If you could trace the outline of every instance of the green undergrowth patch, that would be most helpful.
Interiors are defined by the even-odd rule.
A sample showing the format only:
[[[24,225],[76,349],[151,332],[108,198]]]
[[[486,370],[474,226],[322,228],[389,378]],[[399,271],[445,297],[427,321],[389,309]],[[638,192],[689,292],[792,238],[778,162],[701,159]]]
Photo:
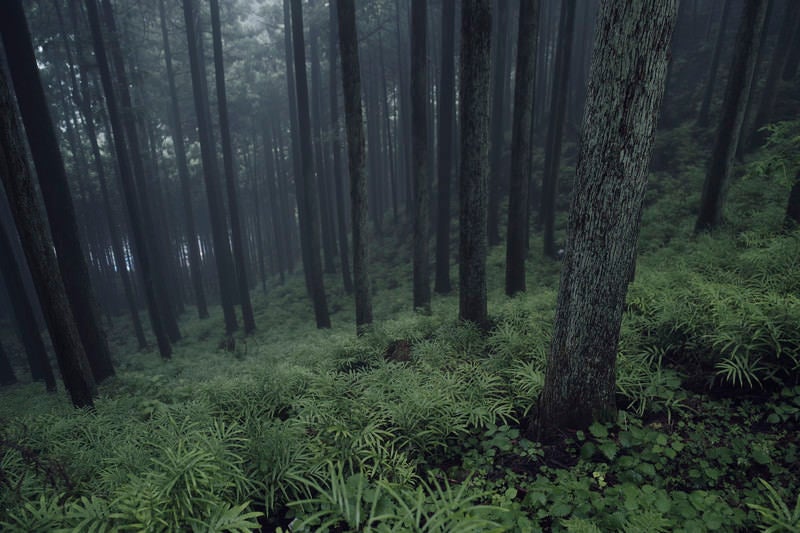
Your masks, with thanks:
[[[124,316],[109,331],[118,374],[101,385],[95,411],[71,409],[65,394],[44,395],[39,384],[24,383],[0,390],[0,529],[11,531],[538,531],[800,531],[800,485],[796,473],[800,458],[800,335],[800,233],[782,230],[789,180],[798,165],[786,144],[796,137],[794,122],[776,126],[772,144],[742,167],[731,188],[725,225],[711,235],[692,236],[693,217],[703,172],[693,131],[683,126],[662,137],[644,217],[639,260],[625,310],[617,360],[617,423],[564,434],[555,443],[531,441],[529,427],[543,383],[557,294],[559,263],[540,258],[541,236],[533,234],[527,293],[511,300],[503,295],[504,249],[492,248],[488,260],[490,330],[486,333],[458,321],[457,295],[435,295],[429,313],[412,313],[408,239],[388,233],[373,241],[371,281],[376,322],[361,336],[355,336],[353,303],[333,273],[326,276],[333,329],[317,331],[301,274],[252,292],[258,330],[251,336],[224,337],[220,310],[212,306],[209,320],[198,320],[190,307],[180,322],[183,335],[170,361],[162,361],[152,348],[139,354]]]

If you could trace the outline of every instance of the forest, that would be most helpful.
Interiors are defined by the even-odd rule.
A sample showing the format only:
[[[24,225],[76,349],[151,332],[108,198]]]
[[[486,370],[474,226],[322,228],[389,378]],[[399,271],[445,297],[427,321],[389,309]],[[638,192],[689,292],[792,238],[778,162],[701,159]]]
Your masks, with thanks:
[[[800,0],[0,0],[0,530],[12,532],[625,532],[800,532]]]

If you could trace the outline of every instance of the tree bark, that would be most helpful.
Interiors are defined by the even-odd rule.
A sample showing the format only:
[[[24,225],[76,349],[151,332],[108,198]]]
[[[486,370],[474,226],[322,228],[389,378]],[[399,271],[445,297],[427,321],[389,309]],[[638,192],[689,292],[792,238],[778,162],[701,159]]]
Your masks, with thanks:
[[[712,60],[709,72],[709,77],[706,86],[703,99],[696,123],[697,128],[706,128],[709,124],[710,107],[717,75],[718,68],[726,31],[727,22],[733,1],[731,0],[725,0],[721,19],[718,30],[716,42],[712,56]]]
[[[0,68],[0,174],[7,196],[50,335],[63,381],[74,407],[92,407],[96,386],[67,296],[52,244],[47,236],[44,218],[38,206],[38,200],[31,170],[26,159],[26,150],[10,83],[6,76],[6,68]]]
[[[639,2],[622,2],[603,0],[600,6],[574,192],[568,226],[568,240],[563,264],[552,340],[547,362],[544,388],[540,397],[538,427],[540,435],[547,436],[567,428],[583,429],[596,420],[615,420],[615,367],[620,326],[631,266],[634,262],[650,156],[665,84],[668,52],[677,14],[677,0],[643,0]]]
[[[119,174],[135,249],[138,269],[141,274],[152,329],[156,338],[161,357],[166,359],[171,357],[171,346],[163,323],[162,310],[157,301],[157,292],[152,264],[152,258],[147,241],[147,236],[141,223],[141,213],[137,198],[130,158],[125,140],[125,132],[112,81],[107,57],[100,27],[98,8],[95,0],[85,0],[89,19],[95,57],[98,65],[111,127],[106,129],[113,134],[114,147],[119,165]],[[126,258],[126,264],[130,264],[129,258]]]
[[[516,73],[515,78],[514,109],[512,128],[512,145],[507,236],[506,277],[505,291],[509,297],[526,290],[525,263],[527,250],[528,198],[528,184],[531,171],[531,140],[535,83],[535,70],[536,48],[539,26],[539,0],[520,0]]]
[[[320,255],[320,227],[316,184],[314,179],[308,87],[306,73],[305,49],[303,27],[302,0],[291,0],[292,31],[293,41],[294,69],[297,95],[298,129],[302,162],[302,174],[296,184],[298,205],[302,203],[305,207],[300,211],[301,240],[305,240],[307,244],[307,260],[304,264],[304,268],[308,273],[317,328],[329,328],[331,324],[327,304]]]
[[[329,45],[328,49],[329,63],[330,123],[331,150],[333,154],[333,172],[335,190],[339,251],[342,274],[343,286],[347,294],[351,294],[353,290],[353,285],[350,266],[348,236],[347,230],[341,161],[341,148],[339,118],[338,89],[338,39],[337,2],[329,2]]]
[[[193,0],[182,0],[186,27],[194,99],[202,162],[217,271],[220,288],[220,296],[227,335],[231,335],[238,327],[234,306],[234,296],[236,289],[234,278],[233,262],[230,249],[224,207],[221,202],[222,192],[219,182],[219,169],[209,119],[209,109],[205,68],[198,51],[200,35],[196,26],[198,22]]]
[[[372,322],[372,311],[368,270],[368,249],[366,229],[368,208],[367,201],[365,167],[365,142],[363,126],[363,114],[361,98],[361,84],[354,0],[338,0],[338,28],[340,53],[342,66],[343,98],[344,102],[350,179],[351,209],[351,220],[353,239],[353,267],[357,333],[362,333]]]
[[[251,334],[255,329],[255,321],[249,291],[249,285],[247,280],[246,245],[242,230],[241,220],[239,212],[238,189],[234,163],[227,104],[219,9],[219,0],[210,0],[216,87],[219,117],[219,124],[223,154],[223,162],[231,228],[234,262],[236,270],[236,279],[241,307],[245,334]]]
[[[20,0],[9,0],[0,11],[0,29],[8,66],[37,174],[61,273],[78,328],[95,380],[99,382],[114,375],[114,369],[105,334],[101,327],[94,295],[90,283],[89,271],[82,249],[74,206],[61,153],[41,81],[26,18]]]
[[[561,5],[560,27],[555,61],[549,122],[545,155],[545,167],[543,176],[540,215],[543,227],[544,255],[556,259],[557,253],[554,232],[557,195],[564,121],[574,27],[575,9],[575,0],[565,0]]]
[[[464,0],[462,7],[460,73],[461,159],[460,196],[459,293],[459,319],[474,322],[479,328],[488,329],[486,271],[487,239],[487,196],[489,132],[489,81],[491,25],[491,0]]]
[[[499,0],[494,3],[497,8],[495,28],[497,38],[492,43],[493,48],[491,63],[492,71],[489,160],[489,197],[487,221],[487,234],[489,247],[500,244],[501,240],[499,228],[501,198],[505,179],[503,160],[503,153],[505,148],[504,125],[506,103],[505,98],[505,80],[510,77],[506,63],[506,48],[510,2],[506,0]]]
[[[442,67],[438,98],[438,174],[436,254],[435,293],[446,294],[452,290],[450,275],[450,239],[451,217],[450,213],[453,149],[453,123],[455,103],[455,0],[443,0],[441,22],[442,26],[441,49]]]
[[[429,184],[427,174],[427,150],[428,150],[426,93],[427,89],[427,67],[426,46],[427,24],[427,4],[425,0],[412,0],[410,33],[411,51],[411,100],[412,146],[412,166],[414,193],[413,216],[413,308],[428,312],[430,308],[429,239]]]
[[[703,189],[698,218],[695,225],[695,233],[710,230],[720,224],[722,217],[722,208],[744,118],[747,100],[756,66],[756,60],[759,40],[766,19],[767,0],[745,0],[725,94],[716,136]]]
[[[195,297],[195,302],[199,318],[204,319],[209,317],[202,277],[202,268],[196,227],[194,218],[191,187],[191,180],[188,167],[184,142],[183,128],[172,60],[171,48],[168,34],[164,0],[159,0],[159,9],[165,62],[172,115],[172,134],[184,212],[185,233],[187,242],[190,276]]]

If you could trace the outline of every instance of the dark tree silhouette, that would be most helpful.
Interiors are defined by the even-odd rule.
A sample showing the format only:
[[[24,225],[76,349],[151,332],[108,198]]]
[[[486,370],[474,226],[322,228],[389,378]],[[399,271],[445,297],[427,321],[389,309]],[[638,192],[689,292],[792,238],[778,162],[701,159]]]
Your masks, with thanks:
[[[488,328],[486,272],[487,234],[487,206],[489,102],[489,76],[491,25],[491,0],[464,0],[462,7],[460,72],[460,96],[461,140],[460,198],[459,291],[459,315],[462,320],[471,321],[481,328]]]
[[[564,0],[562,4],[554,70],[552,81],[550,116],[547,134],[547,144],[545,152],[545,165],[542,183],[542,193],[540,205],[540,216],[543,228],[544,255],[555,259],[557,253],[554,232],[556,205],[565,113],[575,15],[575,0]]]
[[[43,214],[39,210],[36,190],[26,156],[23,134],[19,127],[19,118],[14,102],[10,83],[6,76],[6,68],[0,68],[0,174],[12,213],[50,335],[62,378],[73,404],[77,407],[91,407],[96,390],[95,383],[67,296],[53,247],[48,237]],[[0,9],[0,15],[5,16],[4,9]]]
[[[226,330],[226,334],[231,335],[238,327],[233,303],[236,289],[224,207],[222,203],[222,192],[219,182],[219,171],[210,122],[205,65],[199,53],[200,37],[197,26],[198,21],[193,0],[183,0],[183,7],[186,29],[193,91],[204,178],[205,182],[216,265],[220,288],[220,294]]]
[[[26,292],[20,265],[14,252],[12,240],[16,238],[16,233],[12,233],[13,227],[5,216],[0,216],[0,272],[10,300],[12,310],[22,343],[25,349],[33,380],[44,380],[47,391],[56,391],[56,382],[33,308]]]
[[[219,117],[219,124],[223,155],[223,162],[230,220],[231,224],[231,233],[236,272],[236,281],[238,285],[238,294],[242,310],[244,330],[247,335],[255,330],[255,323],[247,278],[247,256],[246,241],[243,234],[239,211],[238,190],[233,158],[225,82],[219,9],[219,0],[210,0],[216,87]]]
[[[450,212],[453,150],[453,123],[455,102],[455,0],[443,0],[441,22],[442,27],[441,50],[441,79],[438,94],[438,184],[437,207],[436,261],[434,290],[442,295],[451,292],[450,267],[450,238],[451,216]]]
[[[317,189],[314,178],[313,165],[313,153],[311,139],[311,127],[303,29],[302,0],[291,0],[292,29],[295,82],[298,117],[298,131],[302,164],[302,175],[296,177],[297,203],[303,203],[303,209],[299,209],[301,232],[301,240],[307,241],[307,256],[304,265],[311,288],[311,296],[318,328],[329,328],[330,324],[320,257],[320,220],[318,210]]]
[[[74,206],[61,153],[41,81],[26,18],[20,0],[11,0],[3,3],[0,13],[0,30],[10,73],[34,163],[64,284],[95,380],[99,382],[114,375],[114,369],[104,331],[101,327],[86,261],[83,254]]]
[[[722,210],[730,174],[743,124],[747,101],[756,65],[759,39],[765,23],[768,0],[746,0],[743,9],[720,118],[703,189],[698,217],[695,227],[696,232],[711,230],[721,222]]]
[[[709,71],[709,77],[705,88],[703,100],[698,115],[696,123],[697,127],[703,128],[708,127],[709,122],[711,102],[713,95],[719,63],[725,36],[727,23],[733,0],[725,0],[722,15],[717,32],[716,42],[714,48],[711,65]]]
[[[5,386],[15,384],[17,380],[9,359],[1,342],[0,345],[0,386]]]
[[[159,351],[162,358],[171,358],[171,346],[163,323],[162,308],[158,303],[157,297],[158,293],[152,266],[152,258],[147,241],[147,236],[141,222],[141,214],[128,150],[123,122],[111,76],[108,58],[104,44],[96,0],[85,0],[95,56],[99,71],[105,97],[119,171],[130,229],[132,234],[138,269],[141,274],[152,329],[156,338]]]
[[[412,139],[412,169],[414,194],[413,213],[413,308],[429,312],[430,306],[429,227],[430,214],[429,209],[429,185],[426,166],[428,145],[427,124],[427,66],[426,47],[427,25],[427,2],[423,0],[412,0],[410,33],[411,51],[411,117]]]
[[[338,29],[342,71],[343,91],[350,177],[351,213],[351,221],[353,237],[353,266],[357,332],[361,333],[372,321],[372,312],[368,268],[368,250],[366,229],[368,208],[365,169],[365,143],[361,97],[361,86],[356,22],[354,0],[338,0]]]
[[[665,84],[668,52],[677,13],[677,0],[643,0],[639,2],[622,2],[603,0],[600,5],[574,191],[569,220],[567,245],[561,277],[552,342],[548,356],[544,386],[539,403],[538,430],[545,436],[564,428],[585,428],[594,420],[615,420],[615,367],[620,326],[631,266],[634,261],[650,155]]]
[[[516,73],[515,77],[514,110],[512,129],[511,171],[509,193],[505,290],[507,295],[511,296],[526,289],[525,270],[525,260],[527,251],[528,197],[528,184],[531,171],[531,140],[534,100],[536,45],[539,27],[539,0],[521,0],[520,5]]]
[[[331,149],[333,157],[333,167],[332,171],[334,179],[333,185],[335,189],[339,250],[342,273],[343,286],[347,294],[353,293],[353,285],[350,266],[348,236],[346,220],[346,208],[344,200],[344,188],[341,167],[341,149],[339,117],[338,90],[338,39],[337,2],[329,2],[329,86],[330,108],[330,127]]]
[[[183,128],[172,60],[171,48],[168,34],[164,0],[159,0],[159,10],[161,26],[162,39],[172,115],[172,134],[184,212],[185,233],[187,238],[187,243],[190,275],[195,296],[195,301],[199,318],[203,319],[209,316],[202,276],[202,267],[192,202],[191,181],[187,161],[183,133]]]

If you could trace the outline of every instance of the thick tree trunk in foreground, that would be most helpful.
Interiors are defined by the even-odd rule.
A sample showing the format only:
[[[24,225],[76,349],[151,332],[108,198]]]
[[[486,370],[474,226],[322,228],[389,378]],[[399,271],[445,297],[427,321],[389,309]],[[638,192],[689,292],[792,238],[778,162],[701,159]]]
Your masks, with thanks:
[[[231,228],[234,262],[236,270],[236,280],[241,307],[245,334],[252,333],[255,329],[255,322],[247,278],[247,266],[246,262],[247,252],[239,211],[238,190],[231,140],[224,73],[222,42],[218,0],[211,0],[211,16],[213,40],[215,75],[219,117],[219,124],[223,155],[223,162]]]
[[[357,332],[362,332],[372,321],[372,313],[368,267],[368,252],[366,228],[368,211],[365,169],[365,141],[363,125],[363,114],[361,98],[361,85],[354,0],[339,0],[338,5],[339,9],[338,18],[339,42],[342,67],[343,95],[347,136],[348,156],[350,176],[351,208],[351,219],[353,239],[353,266]]]
[[[528,184],[531,171],[531,140],[535,82],[535,68],[536,48],[539,26],[539,0],[520,0],[519,24],[512,135],[511,168],[507,233],[506,278],[505,292],[509,296],[526,290],[525,269],[525,260],[527,251],[528,195]]]
[[[666,78],[668,52],[677,12],[677,0],[643,0],[636,2],[603,0],[600,7],[576,177],[568,228],[568,241],[563,265],[553,334],[539,407],[539,431],[546,436],[565,428],[585,428],[594,420],[615,420],[615,367],[620,326],[631,266],[634,261],[649,160]]]
[[[488,328],[486,270],[487,240],[487,196],[489,132],[489,81],[491,25],[491,0],[465,0],[462,9],[460,69],[461,164],[460,193],[459,294],[459,319],[472,322],[481,328]]]
[[[73,202],[63,161],[40,78],[29,30],[21,2],[17,0],[5,1],[0,13],[0,29],[9,69],[37,174],[61,273],[78,328],[95,380],[99,382],[115,374],[105,334],[102,329],[90,280],[89,271],[82,250]]]
[[[39,210],[36,190],[26,156],[23,134],[18,125],[18,118],[9,81],[6,77],[6,69],[0,69],[0,174],[7,196],[50,335],[63,381],[75,407],[91,407],[96,390],[95,383],[65,290],[52,244],[47,236],[43,215]]]
[[[238,327],[234,306],[235,287],[233,265],[229,243],[224,208],[222,204],[222,192],[219,182],[219,172],[215,146],[211,132],[205,66],[199,54],[200,36],[197,30],[197,17],[193,0],[183,0],[183,6],[186,28],[194,99],[201,150],[202,165],[205,182],[214,250],[220,289],[220,298],[225,322],[226,334],[231,335]]]
[[[329,328],[331,324],[327,305],[320,254],[320,218],[318,210],[319,205],[317,197],[318,192],[314,178],[308,86],[306,72],[305,49],[303,27],[302,5],[300,0],[291,0],[291,7],[294,65],[297,96],[298,130],[302,163],[302,176],[295,176],[298,199],[298,203],[304,203],[304,209],[299,210],[301,222],[301,239],[307,242],[307,257],[303,267],[308,273],[308,280],[310,284],[312,301],[318,328]]]
[[[450,268],[450,239],[451,217],[450,213],[453,149],[453,133],[455,97],[455,0],[443,0],[442,9],[442,30],[441,53],[442,62],[438,104],[438,177],[435,280],[434,291],[440,294],[446,294],[451,291]]]
[[[411,87],[412,167],[414,194],[413,215],[413,308],[428,311],[430,307],[429,238],[430,217],[429,208],[429,184],[427,174],[427,152],[428,148],[427,129],[427,105],[426,101],[427,79],[426,39],[427,31],[427,4],[425,0],[412,0],[410,33],[411,49]]]
[[[714,144],[703,188],[698,218],[695,227],[696,232],[711,230],[721,222],[723,205],[744,119],[748,96],[756,67],[760,36],[764,27],[768,0],[746,0],[742,13],[724,99]]]
[[[98,8],[95,0],[85,0],[95,56],[99,70],[111,127],[105,129],[113,134],[114,147],[119,166],[119,175],[135,250],[136,263],[141,274],[152,329],[156,338],[161,358],[171,358],[171,346],[162,320],[161,309],[157,300],[157,293],[151,257],[147,243],[147,237],[143,229],[130,158],[125,140],[125,132],[119,107],[111,76],[108,58],[106,54],[101,31]]]

